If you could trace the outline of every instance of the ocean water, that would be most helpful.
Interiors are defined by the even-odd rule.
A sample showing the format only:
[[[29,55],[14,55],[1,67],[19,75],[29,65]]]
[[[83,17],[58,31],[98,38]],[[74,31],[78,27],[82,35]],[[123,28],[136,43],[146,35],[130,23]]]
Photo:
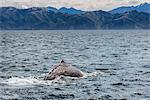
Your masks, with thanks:
[[[96,30],[87,30],[83,31],[77,30],[64,31],[60,30],[46,31],[27,31],[22,30],[18,31],[0,31],[0,100],[13,100],[11,99],[20,100],[84,100],[117,100],[121,99],[130,100],[150,100],[150,34],[149,30],[110,30],[108,31],[104,30],[100,31]],[[43,78],[53,67],[53,66],[58,64],[63,59],[69,64],[83,71],[85,76],[81,78],[60,77],[52,81],[44,81]]]

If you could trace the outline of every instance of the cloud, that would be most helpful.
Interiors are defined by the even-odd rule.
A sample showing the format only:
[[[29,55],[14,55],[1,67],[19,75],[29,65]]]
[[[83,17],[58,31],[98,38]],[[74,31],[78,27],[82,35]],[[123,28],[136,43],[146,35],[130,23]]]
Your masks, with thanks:
[[[132,5],[138,4],[141,3],[137,0],[132,0],[128,2],[128,3]]]
[[[50,6],[58,8],[63,7],[74,7],[79,9],[88,10],[96,10],[98,9],[107,10],[117,7],[125,5],[125,6],[128,5],[134,5],[146,2],[150,3],[150,1],[148,0],[0,0],[0,6],[14,6],[20,8],[35,7],[45,7]]]

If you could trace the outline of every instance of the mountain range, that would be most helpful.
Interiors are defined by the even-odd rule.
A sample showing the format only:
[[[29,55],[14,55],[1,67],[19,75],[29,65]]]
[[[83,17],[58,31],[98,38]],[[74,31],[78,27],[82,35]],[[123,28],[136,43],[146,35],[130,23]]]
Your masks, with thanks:
[[[138,10],[135,9],[121,10],[124,7],[120,7],[107,12],[105,11],[100,10],[96,11],[86,11],[78,10],[74,8],[67,8],[63,7],[59,9],[58,9],[51,7],[34,7],[26,9],[20,9],[13,7],[0,7],[0,28],[1,30],[24,29],[30,29],[28,30],[35,29],[33,30],[42,29],[48,29],[46,30],[57,29],[150,29],[150,16],[149,9],[144,8],[145,6],[150,4],[146,3],[144,4],[139,5],[140,7],[135,6]],[[142,10],[142,9],[147,9],[143,11]],[[139,8],[141,8],[141,10],[140,11]]]
[[[58,9],[51,7],[47,7],[48,12],[49,11],[52,11],[56,13],[60,12],[60,13],[73,14],[80,14],[84,12],[84,11],[76,9],[71,7],[72,8],[61,7],[63,8]]]
[[[150,4],[148,3],[144,3],[136,6],[129,6],[119,7],[114,9],[108,12],[113,13],[124,13],[128,11],[135,10],[139,12],[141,12],[150,13]]]
[[[124,6],[113,9],[107,12],[113,13],[111,14],[120,13],[124,13],[130,11],[135,10],[139,12],[141,12],[150,13],[150,4],[149,3],[145,3],[135,6]],[[59,9],[54,8],[52,7],[48,7],[48,10],[51,11],[64,13],[69,14],[80,14],[86,12],[84,11],[73,8],[69,8],[63,7]]]

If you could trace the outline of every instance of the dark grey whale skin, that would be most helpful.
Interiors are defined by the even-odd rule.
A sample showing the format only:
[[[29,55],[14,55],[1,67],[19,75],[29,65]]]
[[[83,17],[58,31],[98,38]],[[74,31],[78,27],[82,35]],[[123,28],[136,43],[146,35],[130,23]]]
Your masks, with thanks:
[[[58,77],[62,75],[64,76],[77,77],[83,77],[82,71],[81,71],[76,68],[66,64],[63,60],[62,60],[60,64],[58,65],[53,69],[52,70],[52,71],[48,73],[48,75],[43,79],[46,80],[53,80]]]

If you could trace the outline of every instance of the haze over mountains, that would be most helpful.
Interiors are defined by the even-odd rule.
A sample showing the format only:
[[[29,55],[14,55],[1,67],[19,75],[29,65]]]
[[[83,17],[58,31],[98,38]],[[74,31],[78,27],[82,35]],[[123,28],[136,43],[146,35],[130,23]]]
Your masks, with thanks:
[[[34,7],[26,9],[19,9],[12,7],[0,7],[0,29],[6,30],[17,29],[150,29],[150,14],[149,7],[150,9],[150,4],[147,3],[136,6],[126,7],[120,7],[112,10],[108,12],[99,10],[100,11],[86,11],[78,10],[74,8],[67,8],[63,7],[59,9],[58,9],[51,7]]]

